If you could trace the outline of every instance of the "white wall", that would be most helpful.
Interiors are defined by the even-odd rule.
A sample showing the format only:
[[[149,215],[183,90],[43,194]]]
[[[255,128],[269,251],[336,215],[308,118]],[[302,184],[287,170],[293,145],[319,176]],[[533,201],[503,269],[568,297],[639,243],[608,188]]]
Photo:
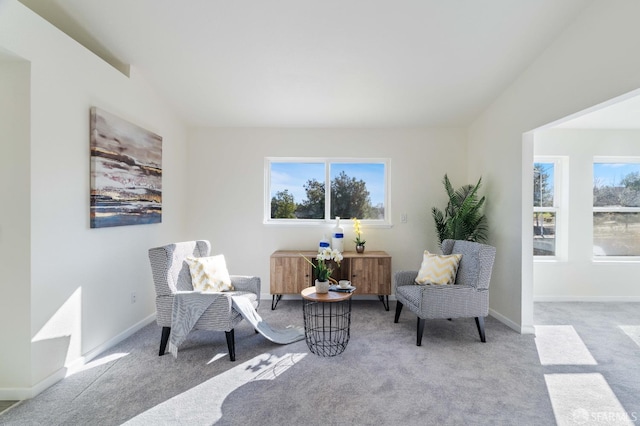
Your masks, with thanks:
[[[426,129],[404,130],[382,129],[197,129],[189,135],[189,237],[208,239],[212,242],[212,252],[224,253],[231,273],[261,276],[263,297],[269,298],[269,258],[272,252],[279,249],[302,249],[315,250],[320,239],[333,225],[320,226],[288,227],[263,224],[264,184],[264,157],[309,157],[318,156],[390,158],[391,206],[392,228],[363,228],[368,250],[386,250],[392,257],[392,270],[418,269],[425,249],[438,250],[436,235],[431,214],[431,206],[445,207],[447,198],[441,181],[446,172],[456,187],[468,183],[466,173],[466,132],[459,129]],[[343,224],[346,235],[345,249],[354,250],[353,230],[349,220]],[[400,223],[401,213],[408,213],[408,223]]]
[[[20,264],[31,266],[20,282],[1,281],[3,290],[18,285],[27,286],[30,300],[21,293],[15,301],[15,309],[28,314],[30,329],[1,342],[3,347],[18,348],[14,356],[29,364],[29,374],[20,371],[20,378],[0,376],[0,399],[29,397],[60,377],[66,365],[97,352],[153,318],[155,310],[154,293],[147,254],[147,248],[180,238],[184,229],[186,169],[186,131],[182,124],[134,69],[129,79],[16,1],[0,1],[0,48],[28,62],[30,66],[30,110],[23,108],[19,114],[18,121],[30,123],[29,157],[21,150],[10,163],[25,175],[30,185],[30,205],[23,201],[15,214],[27,218],[31,237],[22,251],[28,258]],[[89,229],[89,108],[96,106],[163,136],[163,224],[96,229]],[[1,216],[3,230],[14,225],[9,217]],[[131,291],[137,292],[137,304],[130,304]],[[0,129],[10,126],[2,115]],[[1,241],[3,253],[11,240]],[[30,353],[24,351],[26,340]]]
[[[569,198],[567,228],[568,240],[566,261],[534,261],[534,300],[585,300],[589,301],[624,300],[640,300],[640,288],[632,277],[640,276],[640,262],[617,262],[593,261],[592,216],[593,156],[640,156],[640,130],[562,130],[555,130],[535,132],[534,155],[559,155],[568,157],[568,190]]]
[[[524,144],[524,133],[561,118],[636,89],[640,86],[640,55],[634,55],[640,35],[640,28],[636,21],[640,13],[640,2],[632,0],[596,0],[559,37],[471,126],[469,136],[469,175],[483,173],[487,178],[488,212],[492,234],[492,242],[497,248],[497,256],[491,287],[491,308],[518,329],[532,333],[533,309],[532,245],[529,226],[523,234],[523,224],[530,223],[532,207],[532,181],[533,143],[530,136]]]
[[[3,350],[0,350],[0,377],[5,385],[11,387],[22,387],[27,385],[30,372],[29,364],[23,361],[30,358],[30,346],[29,342],[30,320],[29,310],[25,310],[24,306],[29,304],[30,296],[30,259],[29,255],[30,225],[29,221],[30,203],[29,191],[30,183],[29,152],[29,90],[30,70],[29,63],[12,58],[0,56],[0,126],[0,208],[0,294],[0,339]]]

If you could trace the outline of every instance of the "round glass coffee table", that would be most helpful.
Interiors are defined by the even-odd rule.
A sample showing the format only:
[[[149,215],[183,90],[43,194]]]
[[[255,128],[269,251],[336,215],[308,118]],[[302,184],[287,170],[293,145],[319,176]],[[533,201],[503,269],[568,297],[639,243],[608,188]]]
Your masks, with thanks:
[[[303,304],[303,312],[306,343],[312,353],[327,357],[338,355],[346,349],[350,336],[351,306],[351,292],[337,292],[331,291],[327,293],[317,294],[314,286],[303,289],[301,293]]]

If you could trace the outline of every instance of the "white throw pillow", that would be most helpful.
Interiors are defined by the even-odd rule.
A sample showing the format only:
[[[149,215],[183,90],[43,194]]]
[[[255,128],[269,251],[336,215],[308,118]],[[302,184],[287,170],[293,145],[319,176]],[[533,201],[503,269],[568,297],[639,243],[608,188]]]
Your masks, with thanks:
[[[426,284],[443,285],[455,283],[456,276],[459,264],[463,254],[441,255],[432,254],[425,250],[420,270],[416,279],[416,284]]]
[[[224,255],[217,255],[209,257],[187,257],[186,261],[189,266],[193,287],[195,291],[210,292],[216,292],[234,290],[226,265]]]

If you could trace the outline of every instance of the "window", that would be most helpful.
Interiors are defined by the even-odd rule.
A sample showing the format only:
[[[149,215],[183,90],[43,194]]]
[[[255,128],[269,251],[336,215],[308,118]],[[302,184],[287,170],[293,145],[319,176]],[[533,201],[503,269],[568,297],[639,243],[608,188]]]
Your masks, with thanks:
[[[640,256],[640,159],[622,158],[595,158],[593,166],[593,253],[595,257],[608,256]]]
[[[341,159],[309,158],[265,158],[265,223],[302,223],[325,222],[339,217],[344,218],[356,217],[368,223],[389,223],[388,180],[389,159]]]
[[[533,185],[533,246],[534,256],[556,256],[557,214],[556,178],[558,165],[557,161],[551,162],[534,162]]]

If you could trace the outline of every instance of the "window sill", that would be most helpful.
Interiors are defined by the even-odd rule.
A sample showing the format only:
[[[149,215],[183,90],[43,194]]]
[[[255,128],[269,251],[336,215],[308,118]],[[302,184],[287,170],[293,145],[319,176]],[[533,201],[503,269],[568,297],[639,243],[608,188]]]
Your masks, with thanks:
[[[270,227],[306,227],[313,228],[330,226],[331,227],[335,226],[335,221],[311,220],[308,219],[304,220],[279,220],[275,221],[267,220],[263,221],[263,224]],[[380,229],[391,228],[395,225],[382,221],[374,222],[368,222],[362,221],[363,228],[376,228]],[[347,230],[347,226],[342,225],[341,221],[341,226]],[[347,225],[351,229],[351,222]]]
[[[601,263],[599,264],[608,263],[640,263],[640,256],[602,256],[600,257],[596,257],[592,258],[593,263]]]
[[[566,259],[554,256],[545,257],[539,256],[534,256],[534,260],[533,258],[534,263],[562,263],[566,262]]]

